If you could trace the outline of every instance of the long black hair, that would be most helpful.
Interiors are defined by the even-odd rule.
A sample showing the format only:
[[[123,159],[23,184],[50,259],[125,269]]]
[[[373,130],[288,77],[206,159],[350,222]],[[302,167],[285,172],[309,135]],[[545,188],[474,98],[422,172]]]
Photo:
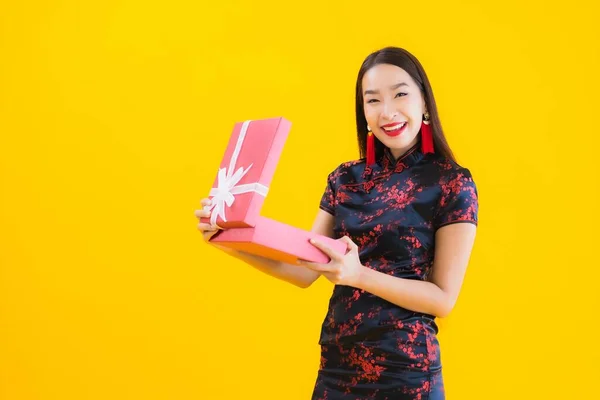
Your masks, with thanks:
[[[366,57],[359,71],[356,84],[356,113],[357,135],[360,157],[366,157],[367,123],[364,113],[364,102],[362,92],[362,81],[365,74],[369,69],[379,64],[391,64],[399,67],[407,72],[419,87],[423,96],[430,119],[430,126],[433,134],[434,148],[436,153],[455,161],[454,156],[448,144],[443,132],[431,86],[423,67],[416,57],[406,50],[398,47],[386,47],[372,53]],[[379,140],[376,140],[376,158],[383,156],[384,146]]]

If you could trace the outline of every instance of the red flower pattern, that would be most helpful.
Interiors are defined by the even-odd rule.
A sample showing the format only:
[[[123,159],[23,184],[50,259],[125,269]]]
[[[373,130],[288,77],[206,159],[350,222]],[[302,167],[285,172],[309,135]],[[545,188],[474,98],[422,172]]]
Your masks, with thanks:
[[[437,154],[423,155],[416,145],[397,161],[388,152],[370,168],[365,168],[364,159],[343,163],[330,174],[320,205],[322,209],[332,214],[335,219],[334,230],[336,237],[348,236],[358,245],[361,262],[367,267],[392,276],[407,279],[426,280],[433,265],[435,231],[444,225],[461,222],[477,223],[478,202],[477,191],[469,170]],[[428,399],[434,393],[443,393],[439,344],[436,336],[438,330],[434,316],[414,312],[395,305],[370,293],[351,287],[336,285],[323,323],[320,341],[322,352],[319,372],[312,400],[359,399]]]

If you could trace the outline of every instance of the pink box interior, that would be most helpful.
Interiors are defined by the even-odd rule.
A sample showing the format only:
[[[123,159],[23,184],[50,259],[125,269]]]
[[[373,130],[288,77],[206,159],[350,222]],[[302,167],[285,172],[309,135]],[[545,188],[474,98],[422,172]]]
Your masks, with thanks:
[[[341,254],[345,254],[348,246],[343,242],[294,227],[271,219],[260,216],[257,220],[254,228],[233,228],[222,230],[211,239],[215,244],[276,260],[294,264],[299,259],[312,262],[325,263],[329,262],[330,258],[320,250],[308,242],[312,238],[317,239],[333,250]]]

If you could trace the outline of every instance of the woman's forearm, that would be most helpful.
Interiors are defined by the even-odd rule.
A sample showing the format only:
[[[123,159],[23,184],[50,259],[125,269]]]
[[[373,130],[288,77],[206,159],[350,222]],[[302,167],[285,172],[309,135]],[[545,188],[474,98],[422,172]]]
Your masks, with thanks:
[[[221,250],[229,254],[233,257],[242,261],[260,271],[274,277],[302,288],[308,288],[321,274],[299,265],[294,265],[272,260],[259,256],[232,249],[222,247],[215,245]]]
[[[453,306],[448,296],[440,287],[433,283],[428,281],[411,280],[396,277],[389,275],[367,268],[362,271],[360,282],[357,287],[384,299],[396,305],[415,312],[420,312],[430,314],[439,317],[444,317],[448,315]]]

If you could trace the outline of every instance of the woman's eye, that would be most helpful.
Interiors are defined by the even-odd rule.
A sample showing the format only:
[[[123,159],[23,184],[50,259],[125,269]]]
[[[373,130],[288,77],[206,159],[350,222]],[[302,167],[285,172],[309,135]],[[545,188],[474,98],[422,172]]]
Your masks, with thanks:
[[[366,102],[368,103],[372,103],[378,101],[377,99],[371,99]]]
[[[407,93],[401,92],[400,92],[396,95],[398,96],[402,95],[403,96],[407,95]]]

